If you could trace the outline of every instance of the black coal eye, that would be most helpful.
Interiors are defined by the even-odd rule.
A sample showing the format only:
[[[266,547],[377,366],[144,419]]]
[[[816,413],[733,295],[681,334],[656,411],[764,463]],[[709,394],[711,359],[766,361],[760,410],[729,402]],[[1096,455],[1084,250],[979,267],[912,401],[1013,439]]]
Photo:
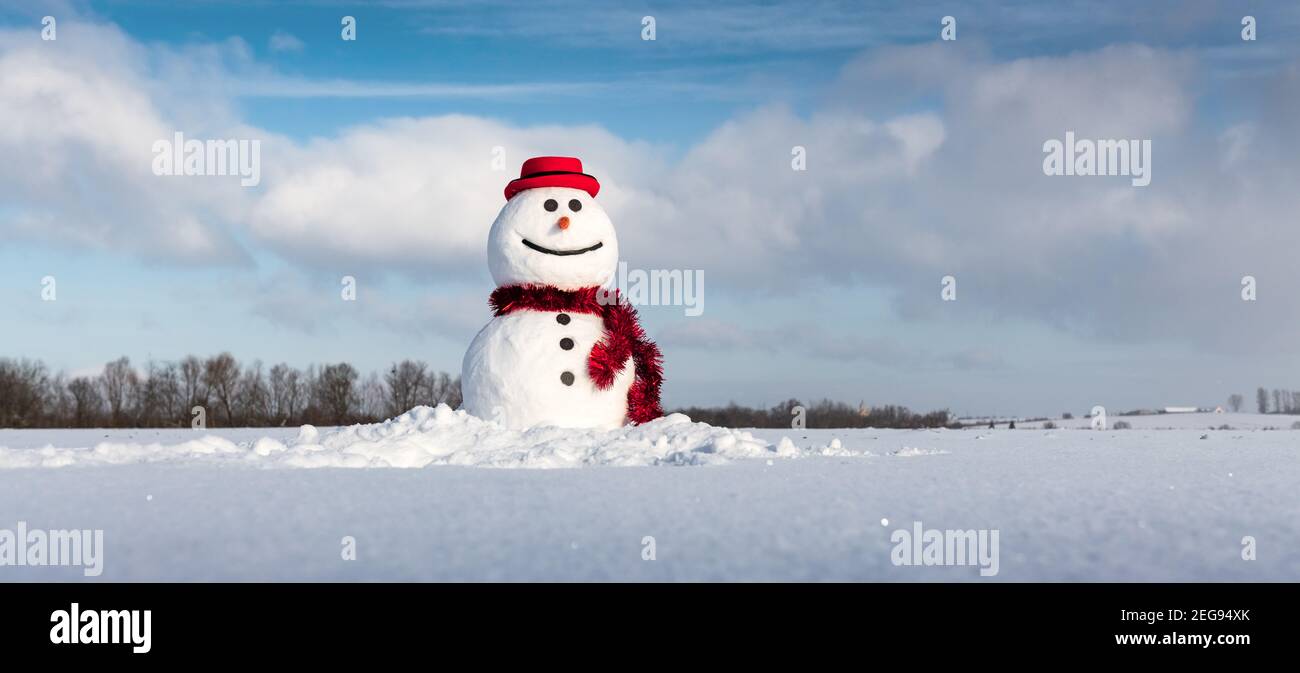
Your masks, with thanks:
[[[544,206],[545,210],[549,212],[553,212],[557,210],[558,206],[558,202],[553,199],[549,199],[544,202]]]
[[[576,199],[571,199],[568,204],[569,208],[572,212],[576,212],[580,211],[582,207],[582,203]]]

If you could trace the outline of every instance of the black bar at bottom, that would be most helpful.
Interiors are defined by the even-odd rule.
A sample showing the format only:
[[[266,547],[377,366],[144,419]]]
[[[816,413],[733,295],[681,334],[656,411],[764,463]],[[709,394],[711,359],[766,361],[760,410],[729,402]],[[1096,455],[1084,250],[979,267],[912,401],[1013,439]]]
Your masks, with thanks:
[[[449,664],[473,652],[499,664],[504,659],[540,663],[610,648],[650,661],[679,661],[700,647],[736,661],[751,659],[771,663],[775,657],[820,659],[832,652],[875,660],[876,655],[920,656],[920,663],[968,656],[1014,656],[1029,653],[1098,657],[1116,660],[1221,657],[1237,660],[1294,653],[1298,584],[869,584],[585,585],[293,584],[0,584],[0,651],[49,661],[122,659],[122,663],[176,663],[252,662],[271,657],[299,662],[357,660],[403,656]],[[118,644],[73,642],[59,623],[70,626],[75,604],[82,635],[112,639],[111,629],[130,614],[132,630]],[[149,610],[148,653],[142,639],[144,610]]]

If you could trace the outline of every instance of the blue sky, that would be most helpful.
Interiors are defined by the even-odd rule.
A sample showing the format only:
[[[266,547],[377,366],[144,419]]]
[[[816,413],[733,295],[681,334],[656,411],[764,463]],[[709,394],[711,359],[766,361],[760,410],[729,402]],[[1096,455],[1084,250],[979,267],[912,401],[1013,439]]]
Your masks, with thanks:
[[[691,319],[678,307],[643,307],[642,314],[667,355],[667,404],[773,403],[794,396],[995,414],[1082,413],[1096,403],[1117,408],[1220,403],[1230,393],[1293,385],[1298,347],[1294,228],[1300,10],[1280,1],[1253,7],[1259,38],[1243,42],[1237,3],[765,3],[415,2],[80,2],[0,4],[0,80],[10,98],[0,152],[15,159],[0,175],[0,298],[8,317],[0,356],[41,358],[57,369],[83,374],[124,353],[137,362],[229,350],[242,359],[296,364],[348,360],[369,371],[412,356],[455,374],[465,347],[483,321],[491,285],[481,250],[505,182],[530,153],[582,156],[601,180],[627,262],[635,267],[704,270],[706,313]],[[147,176],[150,142],[177,130],[198,137],[263,139],[264,181],[248,190],[223,179]],[[1094,137],[1153,139],[1154,183],[1139,190],[1116,178],[1051,178],[1041,173],[1041,143],[1070,130]],[[1261,279],[1260,302],[1241,302],[1239,281],[1247,273]],[[359,279],[358,302],[337,301],[343,275]],[[940,277],[958,277],[958,301],[939,302]],[[40,42],[40,18],[58,18],[58,40]],[[58,301],[40,302],[40,278],[57,278]],[[343,15],[357,17],[357,41],[338,39]],[[938,40],[944,15],[957,17],[957,41]],[[790,150],[807,147],[808,171],[790,171]],[[487,171],[489,151],[505,147],[506,171]],[[645,15],[656,17],[656,41],[639,39]]]
[[[778,98],[791,101],[833,75],[834,66],[856,50],[847,44],[820,49],[765,52],[754,48],[710,49],[696,41],[675,48],[671,30],[649,45],[639,39],[646,6],[572,2],[562,14],[545,17],[546,25],[520,26],[518,34],[499,22],[499,15],[528,10],[529,3],[486,3],[457,10],[456,3],[395,3],[388,5],[249,3],[199,3],[180,5],[172,3],[114,3],[103,7],[105,15],[133,36],[152,41],[244,39],[255,56],[284,75],[321,82],[345,80],[376,88],[390,85],[418,87],[433,82],[473,86],[568,85],[579,87],[574,98],[566,94],[441,98],[417,95],[360,96],[329,100],[250,96],[242,101],[250,121],[301,136],[331,133],[342,125],[401,115],[480,114],[522,123],[596,123],[629,138],[676,142],[693,140],[725,120],[740,105]],[[347,11],[363,18],[365,54],[359,58],[353,44],[339,40],[340,16]],[[275,50],[272,36],[290,34],[303,47]],[[663,94],[673,86],[695,87],[686,97]],[[619,95],[605,95],[601,87],[614,87]],[[600,21],[589,25],[593,8]],[[672,26],[672,13],[662,17]]]

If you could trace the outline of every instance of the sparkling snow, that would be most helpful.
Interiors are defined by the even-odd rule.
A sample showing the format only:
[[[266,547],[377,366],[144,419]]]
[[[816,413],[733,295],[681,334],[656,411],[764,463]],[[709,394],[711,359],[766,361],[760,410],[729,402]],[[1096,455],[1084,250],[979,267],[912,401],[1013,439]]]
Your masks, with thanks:
[[[559,468],[591,465],[636,466],[666,464],[689,465],[793,453],[793,445],[773,446],[747,432],[694,423],[685,415],[673,414],[647,424],[611,430],[579,430],[545,427],[516,432],[440,404],[437,408],[420,407],[382,423],[344,427],[323,434],[313,426],[302,426],[292,439],[267,436],[241,441],[215,433],[189,432],[190,439],[175,442],[101,441],[90,447],[64,448],[49,445],[25,448],[0,448],[0,468],[127,464],[165,462],[204,463],[235,463],[269,467],[420,468],[436,464],[481,467]],[[153,431],[159,436],[180,437],[187,431]],[[121,436],[117,430],[104,438]],[[125,431],[147,434],[151,431]]]
[[[607,432],[540,429],[516,433],[445,408],[421,408],[385,423],[336,429],[134,430],[0,430],[0,502],[0,528],[104,529],[106,549],[102,580],[925,580],[958,581],[1088,580],[1300,580],[1300,431],[1289,430],[1293,417],[1246,414],[1200,414],[1129,417],[1133,430],[1086,431],[1087,419],[1057,420],[1058,428],[935,430],[729,430],[670,417],[643,426]],[[1000,573],[983,579],[973,567],[894,566],[889,535],[918,521],[929,529],[999,529]],[[0,567],[0,580],[86,580],[77,568]],[[1242,560],[1242,539],[1256,540],[1257,560]],[[342,540],[356,540],[357,560],[341,559]],[[642,557],[652,537],[655,559]]]

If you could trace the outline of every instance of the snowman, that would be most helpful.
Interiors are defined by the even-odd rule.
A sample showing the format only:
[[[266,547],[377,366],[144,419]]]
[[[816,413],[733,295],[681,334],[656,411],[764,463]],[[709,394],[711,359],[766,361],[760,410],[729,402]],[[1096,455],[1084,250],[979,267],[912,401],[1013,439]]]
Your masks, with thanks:
[[[629,423],[643,423],[663,415],[658,397],[662,378],[660,350],[646,337],[633,308],[615,291],[606,288],[618,264],[618,243],[612,222],[595,198],[600,188],[597,179],[583,172],[580,160],[571,157],[536,157],[524,162],[520,176],[505,187],[506,203],[491,227],[488,239],[488,264],[497,287],[488,300],[495,316],[475,337],[462,361],[463,408],[469,413],[517,429],[543,425],[577,428],[617,428]]]

